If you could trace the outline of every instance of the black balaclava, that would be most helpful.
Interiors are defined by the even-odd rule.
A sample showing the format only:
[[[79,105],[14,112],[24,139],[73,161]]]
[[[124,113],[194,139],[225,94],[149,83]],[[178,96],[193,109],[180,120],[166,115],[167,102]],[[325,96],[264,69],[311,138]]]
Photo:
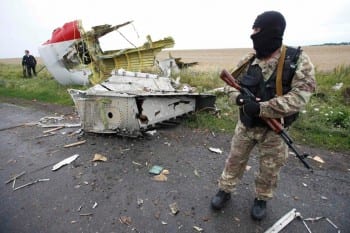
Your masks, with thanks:
[[[286,25],[285,19],[282,14],[276,11],[267,11],[259,15],[258,15],[253,25],[253,28],[260,28],[260,31],[257,33],[250,36],[253,41],[253,46],[256,52],[256,58],[265,58],[269,57],[272,53],[282,46],[283,35]]]

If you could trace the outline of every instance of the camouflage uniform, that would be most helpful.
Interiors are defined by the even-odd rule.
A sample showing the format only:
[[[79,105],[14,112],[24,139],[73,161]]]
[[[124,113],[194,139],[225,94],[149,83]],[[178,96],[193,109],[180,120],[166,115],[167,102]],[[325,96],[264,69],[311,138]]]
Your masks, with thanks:
[[[276,187],[280,169],[285,164],[288,154],[288,148],[282,138],[273,131],[267,127],[258,127],[248,128],[244,126],[239,119],[231,144],[231,150],[219,181],[219,188],[226,192],[232,192],[244,173],[249,157],[251,151],[256,145],[260,156],[259,169],[255,181],[255,185],[256,197],[261,200],[267,200],[273,198],[273,192]],[[291,84],[292,89],[287,93],[264,102],[260,102],[260,117],[273,118],[281,118],[299,111],[306,105],[315,89],[316,85],[313,65],[306,54],[302,52],[297,63],[297,68]],[[272,57],[267,60],[254,59],[252,65],[257,64],[260,66],[265,82],[272,74],[277,66],[281,51],[279,51]],[[224,87],[234,103],[239,93],[236,89],[229,87]],[[253,56],[248,53],[237,66],[238,67]],[[247,66],[244,71],[236,79],[240,79],[248,68]]]

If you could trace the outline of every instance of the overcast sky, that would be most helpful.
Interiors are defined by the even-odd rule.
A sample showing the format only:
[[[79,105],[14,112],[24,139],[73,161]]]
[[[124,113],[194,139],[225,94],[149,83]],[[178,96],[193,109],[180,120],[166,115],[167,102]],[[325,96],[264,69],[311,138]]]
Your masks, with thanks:
[[[138,46],[146,41],[146,35],[150,34],[153,40],[158,40],[171,35],[175,41],[174,49],[202,49],[225,48],[245,48],[253,46],[250,39],[252,25],[257,15],[267,10],[278,10],[285,16],[287,23],[284,39],[284,43],[288,45],[308,45],[332,42],[350,42],[350,0],[344,0],[323,1],[317,0],[250,0],[235,1],[231,0],[126,0],[122,1],[114,0],[97,0],[93,1],[85,0],[0,0],[0,25],[1,37],[0,58],[22,57],[25,49],[29,49],[33,55],[38,56],[38,47],[50,38],[53,30],[67,22],[80,18],[86,31],[95,25],[106,24],[116,25],[130,20],[134,21],[133,25],[121,31],[130,40]],[[131,47],[116,31],[102,39],[102,48],[106,50]]]

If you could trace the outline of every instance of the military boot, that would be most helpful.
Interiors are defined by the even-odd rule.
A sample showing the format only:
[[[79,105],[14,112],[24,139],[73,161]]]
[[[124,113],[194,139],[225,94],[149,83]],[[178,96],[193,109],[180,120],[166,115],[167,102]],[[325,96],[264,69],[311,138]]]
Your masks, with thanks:
[[[228,200],[230,200],[231,196],[231,194],[226,192],[222,190],[219,190],[217,194],[212,198],[211,203],[212,208],[216,210],[221,210],[225,205]]]
[[[251,211],[251,215],[254,220],[262,220],[266,215],[266,201],[264,200],[259,200],[256,198],[255,198],[253,207],[252,207]]]

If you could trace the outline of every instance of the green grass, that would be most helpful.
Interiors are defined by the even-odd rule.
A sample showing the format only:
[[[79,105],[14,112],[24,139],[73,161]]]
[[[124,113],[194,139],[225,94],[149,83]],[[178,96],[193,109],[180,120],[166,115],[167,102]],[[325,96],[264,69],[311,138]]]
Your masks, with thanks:
[[[293,125],[288,133],[297,142],[325,149],[340,151],[350,151],[350,100],[345,97],[345,88],[350,89],[350,67],[341,67],[341,66],[331,72],[316,72],[317,86],[317,90],[306,107],[304,113],[301,113],[299,118]],[[85,89],[87,87],[67,86],[63,86],[53,79],[51,75],[44,69],[36,78],[26,79],[22,77],[22,70],[20,65],[0,64],[0,96],[20,98],[64,105],[73,105],[73,101],[67,92],[69,88]],[[226,95],[222,93],[217,93],[217,99],[216,104],[219,111],[215,113],[211,112],[200,112],[192,116],[183,123],[191,127],[205,129],[214,132],[223,132],[232,133],[236,124],[237,118],[237,107],[229,101]],[[219,77],[219,71],[211,72],[187,70],[180,72],[181,83],[186,83],[197,88],[197,91],[201,92],[224,86],[224,82]],[[343,87],[336,91],[331,88],[338,83],[343,83]]]
[[[339,66],[331,72],[316,72],[317,90],[303,112],[288,132],[295,142],[306,144],[317,147],[327,149],[338,151],[350,151],[350,96],[346,97],[345,89],[349,89],[350,95],[350,67]],[[216,132],[222,131],[229,132],[233,132],[237,117],[237,107],[229,102],[226,96],[221,93],[217,95],[217,107],[221,110],[220,113],[215,115],[206,113],[200,113],[195,116],[190,118],[186,123],[191,127],[203,127]],[[207,90],[219,87],[224,85],[216,73],[193,73],[194,76],[187,75],[188,71],[181,80],[191,85],[199,87],[198,90]],[[343,83],[343,87],[339,90],[334,90],[332,87],[338,83]]]
[[[28,78],[23,78],[21,65],[5,64],[0,64],[0,96],[9,97],[21,98],[29,100],[35,100],[44,102],[53,103],[64,105],[74,105],[72,100],[67,92],[67,88],[74,88],[74,86],[62,86],[55,80],[52,77],[45,69],[38,74],[38,77]]]
[[[316,92],[311,99],[305,110],[296,123],[293,125],[291,133],[295,138],[308,144],[334,150],[350,151],[350,96],[347,96],[345,92],[347,88],[350,92],[350,67],[344,67],[340,66],[332,72],[328,73],[322,73],[318,72],[316,75],[317,83],[318,87]],[[343,87],[339,90],[334,90],[333,87],[338,83],[343,83]]]

